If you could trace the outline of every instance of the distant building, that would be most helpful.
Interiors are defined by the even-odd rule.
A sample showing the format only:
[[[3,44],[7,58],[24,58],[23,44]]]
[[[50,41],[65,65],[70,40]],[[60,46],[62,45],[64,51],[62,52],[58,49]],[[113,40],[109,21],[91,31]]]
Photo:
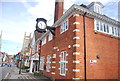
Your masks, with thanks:
[[[75,80],[86,79],[118,79],[120,71],[120,67],[118,67],[118,63],[120,63],[119,59],[119,54],[120,50],[117,48],[119,48],[120,30],[120,24],[119,22],[104,15],[103,14],[102,9],[104,6],[99,2],[93,2],[89,5],[88,6],[84,5],[72,5],[63,15],[63,8],[64,10],[63,4],[65,3],[60,1],[62,0],[56,0],[55,7],[55,18],[54,22],[53,27],[56,27],[55,36],[54,36],[48,31],[40,37],[37,41],[38,42],[42,41],[40,48],[40,65],[39,70],[45,74],[43,75],[45,75],[53,79],[71,79]]]
[[[13,55],[7,55],[8,57],[7,63],[8,61],[8,63],[13,62]]]
[[[9,63],[13,60],[9,57],[11,56],[6,53],[1,51],[2,43],[2,32],[1,30],[0,39],[0,63]]]
[[[3,52],[0,52],[0,63],[4,62],[2,61],[3,57]]]
[[[8,63],[12,62],[11,56],[4,52],[0,52],[0,63]]]
[[[43,35],[41,33],[35,32],[34,33],[30,43],[30,73],[34,72],[39,71],[39,62],[40,48],[40,42],[37,42],[38,38],[39,38]]]
[[[1,52],[2,40],[2,32],[1,30],[0,39],[0,52]]]
[[[28,36],[25,31],[23,42],[23,44],[22,48],[21,53],[23,56],[23,62],[24,60],[23,65],[25,66],[29,66],[29,57],[30,56],[29,47],[28,49],[31,38],[31,32]]]

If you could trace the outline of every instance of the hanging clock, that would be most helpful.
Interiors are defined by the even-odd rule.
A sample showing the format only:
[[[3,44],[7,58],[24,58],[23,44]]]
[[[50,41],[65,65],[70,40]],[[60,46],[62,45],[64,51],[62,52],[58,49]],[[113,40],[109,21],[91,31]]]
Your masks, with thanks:
[[[46,25],[47,20],[43,18],[38,18],[36,19],[37,23],[37,27],[39,27],[41,29],[45,29],[47,25],[47,23]]]
[[[36,21],[37,21],[36,26],[36,30],[35,31],[42,33],[44,33],[49,30],[54,36],[56,34],[52,31],[54,30],[55,32],[55,27],[53,27],[47,26],[47,22],[46,24],[47,20],[43,18],[37,18]]]
[[[41,29],[45,29],[46,27],[46,26],[45,22],[41,21],[38,22],[38,27]]]

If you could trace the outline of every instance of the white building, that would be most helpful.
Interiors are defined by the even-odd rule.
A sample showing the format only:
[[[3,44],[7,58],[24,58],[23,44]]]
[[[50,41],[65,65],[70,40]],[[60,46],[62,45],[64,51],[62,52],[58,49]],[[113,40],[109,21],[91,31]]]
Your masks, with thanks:
[[[30,47],[31,54],[30,59],[30,73],[38,71],[39,67],[39,52],[38,51],[40,50],[38,49],[40,44],[38,42],[36,45],[36,41],[37,41],[39,37],[41,37],[42,34],[37,32],[34,32],[33,36],[31,40]],[[37,44],[38,44],[38,45],[37,46]]]

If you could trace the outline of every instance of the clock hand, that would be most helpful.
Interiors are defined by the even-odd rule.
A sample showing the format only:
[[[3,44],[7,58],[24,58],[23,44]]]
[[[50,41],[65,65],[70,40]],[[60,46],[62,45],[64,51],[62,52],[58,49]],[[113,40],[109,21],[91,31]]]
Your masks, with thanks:
[[[44,32],[46,32],[45,29],[41,29],[38,27],[37,26],[35,31],[43,33],[42,32],[46,33]]]

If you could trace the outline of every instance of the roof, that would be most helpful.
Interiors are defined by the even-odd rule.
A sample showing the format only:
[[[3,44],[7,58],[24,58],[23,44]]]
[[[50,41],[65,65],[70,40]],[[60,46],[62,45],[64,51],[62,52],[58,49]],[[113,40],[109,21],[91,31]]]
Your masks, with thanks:
[[[99,4],[103,9],[104,5],[100,2],[94,2],[90,3],[87,7],[89,8],[95,4]]]
[[[59,20],[57,20],[53,26],[55,26],[61,23],[63,20],[71,15],[76,13],[79,14],[83,15],[86,11],[87,13],[86,17],[87,16],[93,18],[97,18],[108,22],[113,24],[117,26],[120,25],[120,21],[118,25],[118,21],[115,20],[110,18],[111,17],[108,17],[104,15],[102,15],[93,11],[90,10],[81,6],[75,4],[71,6],[63,15]]]
[[[86,16],[88,17],[100,19],[104,21],[108,22],[117,26],[120,27],[120,22],[116,21],[117,20],[111,19],[111,18],[104,15],[102,15],[98,13],[95,12],[83,7],[84,6],[77,5],[75,4],[73,5],[63,14],[61,18],[56,21],[52,26],[52,27],[56,27],[60,25],[61,23],[62,21],[63,23],[63,19],[64,20],[70,16],[70,15],[77,14],[81,14],[82,15],[86,12],[87,12]],[[42,35],[36,42],[36,43],[41,40],[47,35],[51,32],[49,31],[48,31]],[[99,4],[101,3],[99,2],[98,2]]]
[[[43,34],[44,33],[39,33],[36,31],[35,30],[32,38],[33,39],[31,39],[29,44],[29,48],[34,47],[34,44],[35,46],[38,42],[36,44],[36,42]]]
[[[84,4],[79,5],[85,8],[86,8],[88,7]]]

